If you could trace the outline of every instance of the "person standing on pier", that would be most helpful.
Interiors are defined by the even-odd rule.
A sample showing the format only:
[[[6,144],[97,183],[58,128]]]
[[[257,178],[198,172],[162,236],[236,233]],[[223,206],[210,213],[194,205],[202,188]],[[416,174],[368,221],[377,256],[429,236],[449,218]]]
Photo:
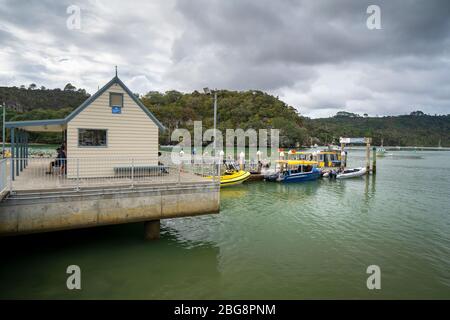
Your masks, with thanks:
[[[52,174],[53,172],[53,168],[56,167],[60,168],[60,175],[64,174],[66,165],[66,154],[63,148],[60,147],[56,149],[57,153],[57,155],[54,161],[53,161],[49,164],[49,168],[48,172],[45,173],[49,174]]]

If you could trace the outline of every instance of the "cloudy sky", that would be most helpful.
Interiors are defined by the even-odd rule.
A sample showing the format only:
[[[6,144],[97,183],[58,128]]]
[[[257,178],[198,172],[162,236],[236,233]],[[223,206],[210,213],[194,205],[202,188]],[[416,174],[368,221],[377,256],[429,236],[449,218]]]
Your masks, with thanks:
[[[450,0],[413,1],[405,0],[372,1],[356,0],[323,1],[313,0],[242,0],[66,1],[47,1],[0,0],[0,87],[34,83],[51,88],[62,87],[69,82],[92,93],[113,77],[115,64],[119,69],[119,76],[135,92],[143,94],[151,90],[163,91],[172,89],[187,92],[207,86],[233,90],[259,89],[272,93],[311,117],[330,116],[341,110],[373,115],[404,114],[419,108],[427,113],[450,114]],[[381,10],[381,29],[369,29],[366,22],[371,14],[366,13],[369,5],[378,5]],[[74,5],[80,8],[80,28],[68,28],[67,24],[77,26],[69,7]]]

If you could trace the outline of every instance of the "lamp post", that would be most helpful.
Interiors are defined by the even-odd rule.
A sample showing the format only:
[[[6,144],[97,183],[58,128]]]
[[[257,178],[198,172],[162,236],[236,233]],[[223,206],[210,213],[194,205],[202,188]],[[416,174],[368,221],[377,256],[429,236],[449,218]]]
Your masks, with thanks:
[[[217,155],[216,148],[216,142],[217,136],[216,131],[217,111],[217,89],[211,90],[207,87],[203,89],[205,93],[205,94],[209,94],[214,93],[214,140],[213,144],[214,158],[214,163],[215,163]],[[218,181],[220,185],[220,171],[221,173],[220,164],[220,158],[217,165],[217,171]]]
[[[217,89],[211,90],[207,87],[203,89],[205,93],[205,94],[209,94],[214,93],[214,139],[213,143],[214,157],[216,157],[216,131],[217,113]]]
[[[216,137],[217,139],[216,133],[217,125],[216,127],[217,117],[217,90],[214,90],[214,142],[213,146],[214,150],[214,155],[216,158]]]

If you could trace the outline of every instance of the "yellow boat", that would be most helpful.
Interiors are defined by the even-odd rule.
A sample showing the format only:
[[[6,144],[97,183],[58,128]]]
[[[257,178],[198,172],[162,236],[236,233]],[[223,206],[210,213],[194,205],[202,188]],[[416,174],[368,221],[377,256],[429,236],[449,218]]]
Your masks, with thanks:
[[[317,161],[299,160],[277,160],[276,162],[278,163],[290,165],[317,165],[318,163]]]
[[[250,176],[250,172],[242,170],[238,170],[240,171],[226,171],[220,178],[220,186],[222,187],[234,185],[239,184],[247,180]]]
[[[289,160],[310,160],[317,161],[317,165],[319,168],[328,167],[340,167],[341,163],[341,154],[340,150],[335,150],[312,152],[309,151],[305,152],[299,152],[294,150],[290,150],[287,154]]]
[[[220,177],[220,186],[223,187],[240,184],[241,183],[247,180],[251,175],[251,173],[247,171],[241,170],[239,168],[234,162],[229,162],[225,164],[226,171]],[[209,178],[213,178],[211,175]]]

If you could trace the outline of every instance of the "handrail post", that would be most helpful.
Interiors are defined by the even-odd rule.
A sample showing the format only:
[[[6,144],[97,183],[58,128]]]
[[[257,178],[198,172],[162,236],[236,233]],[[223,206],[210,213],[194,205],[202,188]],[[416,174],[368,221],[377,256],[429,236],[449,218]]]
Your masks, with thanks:
[[[15,175],[15,167],[14,169],[15,161],[15,157],[17,156],[15,150],[15,130],[16,129],[12,128],[10,130],[10,138],[11,142],[10,147],[11,153],[10,157],[11,161],[10,165],[11,173],[10,179],[13,181],[15,178],[14,173]]]
[[[13,192],[13,175],[14,173],[13,160],[14,162],[13,157],[10,157],[10,168],[9,185],[9,191],[11,195]]]
[[[220,158],[217,165],[217,183],[220,187],[221,176],[220,175],[221,172],[220,171]]]
[[[201,176],[203,179],[204,175],[204,166],[202,162],[201,164]]]
[[[131,187],[134,188],[134,158],[132,158],[132,162],[131,175]]]

